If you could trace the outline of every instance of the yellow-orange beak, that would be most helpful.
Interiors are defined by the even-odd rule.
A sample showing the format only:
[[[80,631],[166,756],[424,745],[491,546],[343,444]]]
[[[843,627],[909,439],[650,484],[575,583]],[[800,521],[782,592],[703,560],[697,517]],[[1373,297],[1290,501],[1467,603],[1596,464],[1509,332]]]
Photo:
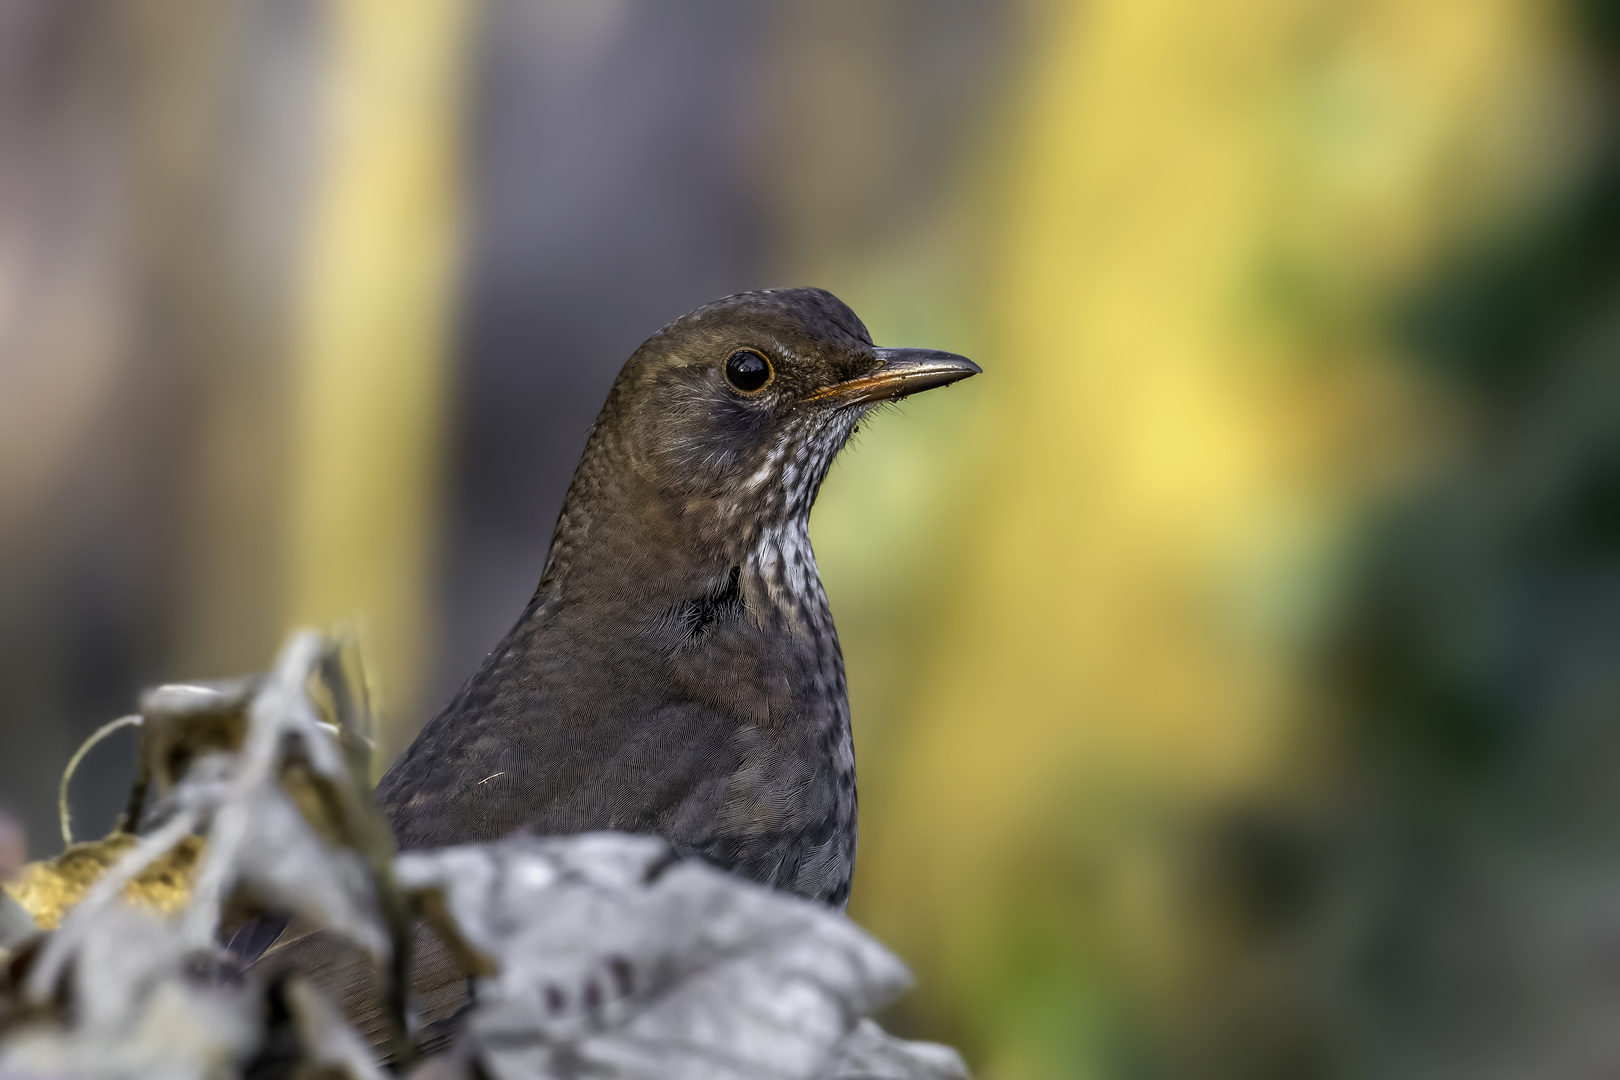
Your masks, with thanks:
[[[821,388],[808,395],[804,400],[825,402],[838,406],[845,406],[900,399],[915,393],[953,383],[981,372],[979,365],[964,357],[943,351],[906,348],[879,348],[874,350],[881,362],[878,368],[863,376]]]

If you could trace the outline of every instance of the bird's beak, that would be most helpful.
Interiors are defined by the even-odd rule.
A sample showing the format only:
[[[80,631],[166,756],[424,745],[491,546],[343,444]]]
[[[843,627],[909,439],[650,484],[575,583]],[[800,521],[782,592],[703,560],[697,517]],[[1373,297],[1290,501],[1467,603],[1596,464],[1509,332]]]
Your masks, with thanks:
[[[874,350],[880,365],[866,375],[821,388],[808,395],[805,400],[826,402],[838,406],[845,406],[900,399],[918,392],[950,384],[981,372],[979,365],[964,357],[943,351],[908,348],[878,348]]]

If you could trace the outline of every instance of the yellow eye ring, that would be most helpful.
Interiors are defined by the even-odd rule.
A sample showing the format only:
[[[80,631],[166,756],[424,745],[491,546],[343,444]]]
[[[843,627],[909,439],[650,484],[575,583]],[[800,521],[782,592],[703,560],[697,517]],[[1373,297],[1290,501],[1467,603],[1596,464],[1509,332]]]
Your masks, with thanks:
[[[771,382],[774,372],[769,360],[760,352],[750,349],[734,351],[727,359],[724,369],[725,379],[731,387],[742,394],[756,394]]]

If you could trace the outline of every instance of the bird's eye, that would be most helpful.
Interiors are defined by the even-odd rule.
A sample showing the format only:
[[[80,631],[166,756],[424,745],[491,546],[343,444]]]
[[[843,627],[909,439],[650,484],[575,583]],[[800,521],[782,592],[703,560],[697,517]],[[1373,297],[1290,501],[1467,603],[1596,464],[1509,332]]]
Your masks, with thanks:
[[[725,368],[725,378],[737,390],[746,393],[753,393],[764,387],[772,379],[772,370],[768,361],[760,354],[751,350],[738,350],[728,358]]]

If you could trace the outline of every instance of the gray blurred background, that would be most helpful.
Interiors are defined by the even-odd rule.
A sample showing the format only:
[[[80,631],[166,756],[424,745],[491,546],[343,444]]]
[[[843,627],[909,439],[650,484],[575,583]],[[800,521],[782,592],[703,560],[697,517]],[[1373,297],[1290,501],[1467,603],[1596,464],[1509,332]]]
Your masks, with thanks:
[[[316,2],[60,5],[44,1],[7,4],[0,17],[0,228],[7,273],[3,384],[7,495],[0,535],[0,791],[40,852],[55,846],[57,766],[100,723],[129,710],[139,688],[167,678],[216,676],[263,666],[286,627],[280,554],[290,402],[288,307],[297,303],[297,220],[308,210],[333,12]],[[983,98],[1013,11],[985,2],[799,5],[720,0],[676,5],[634,0],[496,1],[465,14],[465,226],[452,318],[431,642],[400,703],[396,747],[468,675],[510,624],[536,583],[550,531],[589,424],[624,358],[662,324],[721,294],[799,281],[789,268],[822,246],[881,245],[948,180],[975,102]],[[76,812],[91,835],[111,825],[129,775],[128,747],[108,747],[88,760],[75,785]],[[819,84],[851,77],[883,107],[861,118],[820,116]],[[828,184],[806,193],[805,172]]]

